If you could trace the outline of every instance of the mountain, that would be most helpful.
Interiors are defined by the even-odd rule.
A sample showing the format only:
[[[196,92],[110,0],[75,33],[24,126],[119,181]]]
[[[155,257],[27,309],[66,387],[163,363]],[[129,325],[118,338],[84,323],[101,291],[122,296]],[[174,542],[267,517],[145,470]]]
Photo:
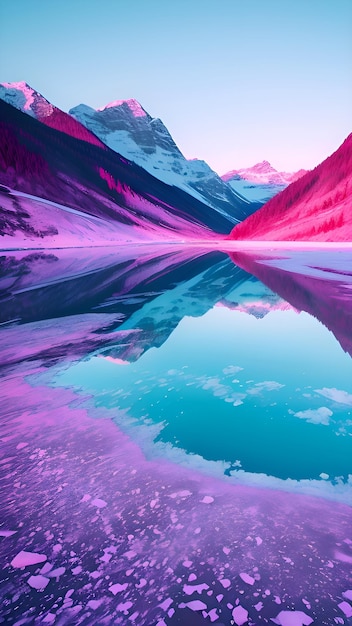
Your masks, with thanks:
[[[237,170],[233,170],[224,174],[221,178],[230,185],[233,189],[251,202],[255,201],[263,204],[287,187],[290,183],[304,175],[307,171],[301,170],[294,173],[279,172],[266,160],[251,167]]]
[[[92,133],[87,130],[83,125],[69,115],[53,105],[40,94],[24,82],[19,82],[15,83],[4,83],[0,84],[0,98],[9,104],[33,117],[44,124],[55,129],[98,146],[104,148],[104,144]]]
[[[102,147],[50,127],[1,100],[0,101],[0,198],[2,210],[0,217],[0,247],[58,247],[113,244],[122,241],[200,239],[214,238],[231,230],[232,222],[220,212],[201,202],[181,189],[169,186],[106,147]]]
[[[160,119],[152,118],[136,100],[122,100],[113,102],[97,110],[83,104],[73,108],[68,112],[73,116],[103,141],[109,147],[142,167],[147,171],[166,183],[181,188],[200,200],[217,209],[230,219],[242,220],[250,214],[260,206],[256,201],[252,203],[245,199],[222,180],[204,161],[196,159],[187,160],[183,155],[175,143],[169,132]]]
[[[231,219],[236,218],[240,220],[245,218],[261,205],[255,201],[245,199],[221,179],[204,161],[196,159],[188,160],[184,157],[161,120],[150,116],[135,99],[115,101],[97,110],[83,104],[70,109],[69,113],[96,135],[109,147],[142,167],[147,171],[166,183],[181,188],[200,200],[215,208]]]
[[[111,360],[135,361],[152,346],[160,348],[185,316],[200,317],[216,305],[238,310],[259,318],[274,310],[289,307],[281,299],[257,280],[235,265],[221,253],[183,246],[155,245],[138,247],[128,246],[104,251],[91,249],[27,251],[8,252],[0,258],[0,325],[6,326],[9,322],[16,323],[14,332],[29,324],[35,329],[36,322],[49,329],[52,318],[56,323],[67,316],[78,321],[72,324],[74,335],[81,317],[89,321],[90,317],[101,318],[103,329],[109,319],[114,321],[114,330],[122,331],[123,335],[97,337],[92,350],[99,345],[100,353]],[[30,341],[22,349],[22,358],[29,358],[37,348],[43,357],[48,346]],[[4,365],[19,357],[9,341],[6,348],[6,359],[3,344],[2,361]],[[82,337],[77,348],[85,347],[85,343]],[[71,341],[67,341],[66,349],[72,351]],[[99,329],[99,322],[95,321],[95,328]],[[54,356],[50,350],[50,359]]]
[[[242,220],[262,205],[255,201],[249,202],[228,185],[202,160],[188,160],[184,157],[161,120],[150,116],[136,100],[122,100],[113,102],[98,110],[82,104],[70,110],[68,115],[53,105],[42,95],[24,82],[0,84],[0,98],[23,112],[28,114],[45,124],[70,135],[102,147],[106,145],[116,152],[144,169],[163,182],[181,189],[220,212],[234,224]]]
[[[352,241],[352,213],[351,209],[352,195],[352,134],[350,134],[339,148],[329,157],[314,169],[292,183],[283,191],[268,202],[258,211],[233,229],[230,235],[230,239],[326,241]]]

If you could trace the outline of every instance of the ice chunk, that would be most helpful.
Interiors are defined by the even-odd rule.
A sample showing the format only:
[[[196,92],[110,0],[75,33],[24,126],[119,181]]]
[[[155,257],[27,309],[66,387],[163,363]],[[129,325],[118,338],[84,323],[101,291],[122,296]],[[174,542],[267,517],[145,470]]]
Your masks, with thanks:
[[[201,501],[202,503],[209,504],[213,502],[214,502],[214,498],[211,496],[204,496],[202,500]]]
[[[29,444],[26,442],[19,442],[21,443],[17,444],[16,449],[19,450],[20,450],[28,446]]]
[[[205,590],[209,589],[209,585],[205,583],[200,583],[202,584],[194,585],[189,585],[185,584],[183,587],[183,590],[186,595],[191,595],[195,592],[199,593],[200,594]]]
[[[193,493],[188,490],[183,490],[181,491],[172,493],[170,496],[172,499],[179,498],[185,498],[191,496],[192,494]]]
[[[127,582],[123,584],[116,583],[109,587],[109,591],[114,595],[115,595],[120,592],[126,590],[128,586],[128,584]]]
[[[217,614],[217,610],[216,608],[212,608],[207,614],[210,619],[210,622],[215,622],[218,618],[219,620],[219,615]]]
[[[245,609],[240,605],[239,605],[232,610],[232,616],[236,625],[238,626],[242,626],[242,625],[247,623],[248,619],[248,611]]]
[[[276,618],[272,618],[272,621],[279,626],[308,626],[313,623],[313,619],[305,613],[301,611],[281,611]]]
[[[133,603],[129,601],[123,603],[121,603],[117,606],[117,610],[120,611],[124,612],[129,610],[133,605]]]
[[[40,573],[44,575],[51,571],[53,567],[53,566],[49,561],[45,562],[44,566],[40,569]]]
[[[103,507],[107,506],[107,502],[102,499],[98,498],[95,498],[92,502],[91,504],[96,507],[100,509],[101,508],[105,508]]]
[[[65,568],[63,567],[59,567],[49,572],[48,575],[51,578],[59,578],[61,575],[65,573]]]
[[[173,602],[174,601],[170,598],[166,598],[160,605],[159,603],[160,608],[161,608],[165,611],[167,611],[172,604]]]
[[[194,611],[206,610],[207,609],[207,605],[203,602],[199,600],[195,600],[185,603],[185,606],[189,608]]]
[[[240,573],[240,578],[246,583],[250,585],[253,585],[255,581],[255,580],[253,577],[246,573]]]
[[[27,581],[28,585],[37,590],[41,590],[45,589],[45,588],[49,582],[49,578],[46,577],[41,575],[32,575]]]
[[[352,600],[352,589],[348,590],[346,590],[346,591],[342,593],[343,597],[344,597],[349,600]]]
[[[47,560],[47,555],[37,553],[24,551],[20,551],[14,558],[11,562],[11,566],[16,568],[20,568],[29,566],[35,564],[41,563]]]
[[[87,604],[88,607],[94,610],[98,609],[101,604],[102,604],[103,600],[89,600]]]
[[[345,614],[347,618],[352,617],[352,607],[348,602],[344,601],[340,603],[339,602],[338,606],[341,611]]]

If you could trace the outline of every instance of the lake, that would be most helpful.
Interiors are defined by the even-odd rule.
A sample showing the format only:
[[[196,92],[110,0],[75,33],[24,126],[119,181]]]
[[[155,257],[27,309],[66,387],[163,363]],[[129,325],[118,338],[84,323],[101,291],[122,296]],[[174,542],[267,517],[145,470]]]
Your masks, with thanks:
[[[286,626],[352,624],[352,268],[348,249],[261,248],[244,251],[229,243],[226,249],[161,244],[119,248],[4,252],[0,258],[1,442],[2,521],[0,527],[2,624],[134,624],[141,626],[276,624]]]

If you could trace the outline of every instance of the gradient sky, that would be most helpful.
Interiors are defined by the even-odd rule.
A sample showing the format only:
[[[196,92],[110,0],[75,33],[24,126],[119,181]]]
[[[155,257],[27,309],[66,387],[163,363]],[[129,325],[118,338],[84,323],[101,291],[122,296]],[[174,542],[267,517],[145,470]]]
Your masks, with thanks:
[[[82,102],[95,108],[116,99],[136,98],[151,115],[162,119],[185,156],[202,158],[221,174],[231,169],[249,166],[266,158],[278,169],[287,171],[314,167],[336,149],[351,131],[352,89],[352,0],[175,0],[67,0],[59,2],[43,0],[0,0],[0,82],[24,80],[64,111]]]

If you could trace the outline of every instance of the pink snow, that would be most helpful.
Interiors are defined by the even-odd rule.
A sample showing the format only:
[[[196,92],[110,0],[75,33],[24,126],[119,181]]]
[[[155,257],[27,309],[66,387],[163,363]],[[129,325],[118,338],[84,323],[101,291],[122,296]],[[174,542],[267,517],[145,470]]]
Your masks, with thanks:
[[[111,108],[118,107],[122,105],[126,104],[134,117],[145,117],[146,113],[140,104],[134,99],[129,99],[125,100],[116,100],[111,102],[104,106],[97,109],[97,111],[102,111]]]
[[[15,89],[21,91],[25,97],[26,101],[23,108],[26,110],[30,109],[31,105],[34,101],[34,91],[27,83],[23,81],[18,81],[20,82],[16,82],[8,83],[6,82],[2,83],[3,86],[10,89]]]

